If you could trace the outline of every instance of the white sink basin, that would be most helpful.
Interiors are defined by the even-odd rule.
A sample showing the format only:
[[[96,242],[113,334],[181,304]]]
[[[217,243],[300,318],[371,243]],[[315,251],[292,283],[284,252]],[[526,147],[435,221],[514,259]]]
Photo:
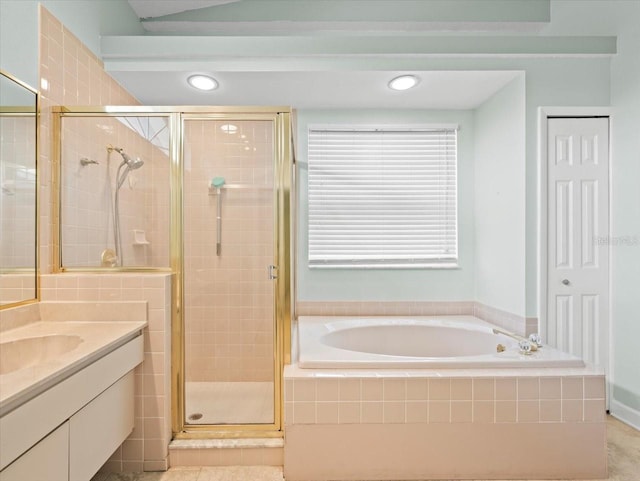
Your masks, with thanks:
[[[75,335],[49,335],[43,336],[26,338],[0,343],[0,375],[6,374],[53,360],[64,354],[72,351],[78,347],[83,341],[82,337]]]

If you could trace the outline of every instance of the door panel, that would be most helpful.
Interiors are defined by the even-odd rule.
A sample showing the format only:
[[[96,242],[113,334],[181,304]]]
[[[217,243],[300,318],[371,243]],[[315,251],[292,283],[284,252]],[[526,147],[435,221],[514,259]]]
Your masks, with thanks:
[[[608,246],[602,241],[608,235],[609,227],[608,211],[609,207],[608,177],[609,165],[608,153],[609,137],[609,124],[607,118],[549,118],[548,123],[548,231],[547,292],[548,296],[547,329],[547,342],[553,346],[581,357],[585,360],[606,367],[608,359],[607,347],[608,343],[609,269]]]
[[[275,149],[274,144],[275,124],[273,120],[247,119],[210,119],[197,117],[184,119],[184,272],[185,390],[184,417],[186,425],[269,425],[275,423],[276,376],[275,369],[276,335],[274,281],[269,278],[269,266],[275,264]]]

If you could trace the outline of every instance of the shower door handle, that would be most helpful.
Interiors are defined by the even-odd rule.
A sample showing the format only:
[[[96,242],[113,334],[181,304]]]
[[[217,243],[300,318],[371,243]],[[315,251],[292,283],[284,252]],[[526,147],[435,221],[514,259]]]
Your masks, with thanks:
[[[278,278],[278,274],[277,273],[278,267],[274,265],[269,265],[268,268],[268,276],[269,280],[275,280]]]

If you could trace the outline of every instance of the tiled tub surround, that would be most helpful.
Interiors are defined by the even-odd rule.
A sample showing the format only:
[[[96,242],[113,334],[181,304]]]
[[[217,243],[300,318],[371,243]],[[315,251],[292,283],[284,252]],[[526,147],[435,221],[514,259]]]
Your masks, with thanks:
[[[297,301],[296,306],[296,316],[422,316],[445,315],[471,315],[520,335],[527,335],[538,331],[538,318],[527,318],[474,301],[360,301]]]
[[[605,382],[603,371],[590,365],[582,368],[399,369],[302,369],[295,363],[285,367],[285,476],[287,480],[358,479],[588,479],[606,477]]]

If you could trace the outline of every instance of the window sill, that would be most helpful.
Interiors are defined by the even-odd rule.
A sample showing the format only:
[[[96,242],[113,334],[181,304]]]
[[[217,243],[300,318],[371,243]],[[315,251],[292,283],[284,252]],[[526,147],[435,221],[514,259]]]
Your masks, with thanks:
[[[462,268],[456,263],[440,263],[438,264],[336,264],[314,265],[309,265],[309,269],[339,269],[343,270],[347,269],[354,270],[416,270],[454,270]]]

